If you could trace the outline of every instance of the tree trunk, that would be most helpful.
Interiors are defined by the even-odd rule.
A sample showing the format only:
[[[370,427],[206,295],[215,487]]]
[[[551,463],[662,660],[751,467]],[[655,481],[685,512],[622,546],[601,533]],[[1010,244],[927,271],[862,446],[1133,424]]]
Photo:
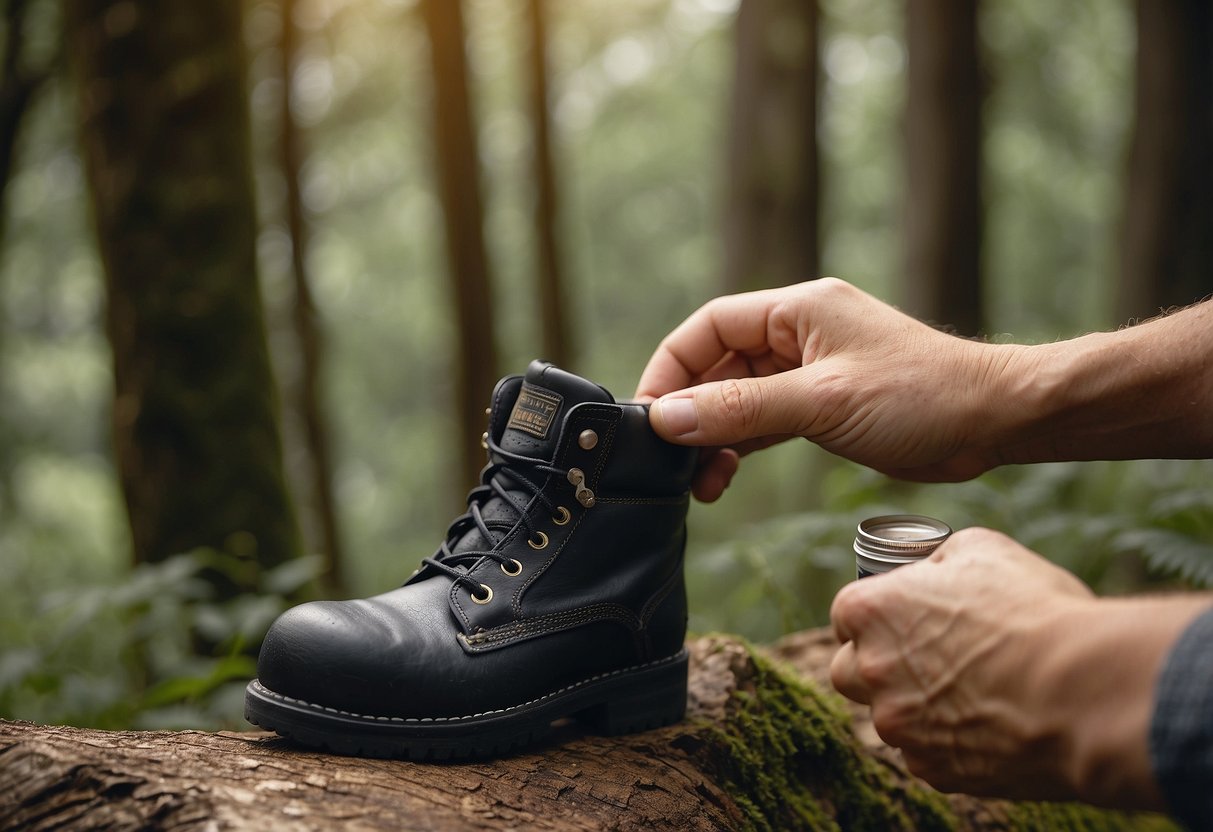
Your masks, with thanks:
[[[922,319],[953,328],[961,335],[976,335],[984,329],[981,254],[983,215],[981,191],[981,111],[983,88],[977,29],[978,0],[910,0],[907,5],[908,88],[905,118],[908,186],[905,220],[906,262],[902,307]]]
[[[0,247],[4,242],[8,211],[2,208],[4,195],[12,175],[17,140],[24,115],[35,92],[50,77],[50,66],[32,72],[24,66],[25,22],[30,0],[8,0],[4,14],[4,51],[0,73]]]
[[[693,641],[688,720],[678,725],[622,738],[587,737],[573,722],[560,727],[546,746],[507,758],[462,764],[430,764],[345,758],[300,751],[265,733],[111,732],[0,722],[0,830],[318,829],[541,830],[861,830],[1170,829],[1158,816],[1116,814],[1078,805],[1011,803],[936,793],[908,774],[897,752],[879,743],[863,708],[847,704],[821,686],[836,646],[828,629],[789,636],[773,648],[771,655],[789,663],[786,671],[735,639],[721,635]]]
[[[535,309],[540,316],[540,330],[542,334],[542,357],[563,368],[572,369],[574,358],[569,336],[562,264],[559,249],[557,189],[551,137],[551,125],[548,80],[546,22],[548,5],[544,0],[526,0],[530,37],[529,70],[529,87],[533,134],[533,163],[535,187],[535,229],[538,252],[537,285],[539,296]]]
[[[4,248],[7,236],[8,214],[6,194],[12,176],[18,138],[25,115],[36,92],[50,77],[52,67],[48,66],[32,72],[25,66],[25,23],[29,5],[28,0],[9,0],[4,11],[4,50],[0,74],[0,253]],[[8,415],[0,412],[0,509],[12,508],[14,494],[11,486],[12,466],[10,443],[1,440],[7,432]],[[0,349],[3,348],[4,331],[0,327]]]
[[[153,561],[204,546],[235,556],[239,567],[215,581],[222,592],[256,591],[260,569],[298,555],[297,529],[284,481],[274,385],[269,361],[255,262],[256,217],[253,203],[240,2],[173,3],[70,0],[65,5],[68,48],[76,77],[79,132],[107,291],[106,326],[112,347],[115,388],[113,415],[116,459],[138,561]]]
[[[817,141],[818,16],[816,0],[741,0],[735,27],[735,66],[731,108],[724,237],[725,241],[724,290],[730,293],[795,283],[819,276],[818,202],[819,168]]]
[[[434,139],[439,188],[445,219],[450,292],[456,320],[456,378],[457,445],[461,451],[461,478],[464,489],[474,485],[485,460],[478,441],[487,424],[484,412],[497,378],[490,272],[483,232],[483,214],[476,135],[469,90],[461,0],[420,0],[419,5],[429,35],[434,97]]]
[[[294,21],[295,0],[280,0],[281,24],[280,54],[282,79],[280,158],[286,189],[286,219],[291,241],[293,290],[293,323],[300,350],[300,367],[293,388],[294,407],[302,424],[310,470],[310,494],[319,533],[323,563],[322,577],[332,594],[342,594],[344,585],[342,536],[333,488],[333,465],[329,427],[322,394],[324,334],[312,292],[307,260],[308,236],[300,183],[304,155],[301,133],[291,104],[295,62],[298,51],[298,30]]]
[[[1127,199],[1121,248],[1120,282],[1116,313],[1119,320],[1148,317],[1167,307],[1190,304],[1213,292],[1213,38],[1213,6],[1206,0],[1137,0],[1136,109],[1129,163]]]

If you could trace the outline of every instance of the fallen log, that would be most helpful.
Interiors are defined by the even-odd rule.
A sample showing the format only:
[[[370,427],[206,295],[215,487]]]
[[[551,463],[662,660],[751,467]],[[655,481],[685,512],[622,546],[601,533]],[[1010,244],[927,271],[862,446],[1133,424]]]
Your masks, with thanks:
[[[1013,803],[939,794],[908,774],[896,751],[880,743],[864,710],[831,693],[826,676],[835,646],[828,631],[816,630],[791,636],[762,651],[730,636],[709,636],[693,641],[688,719],[679,725],[626,737],[587,736],[575,722],[560,726],[546,744],[501,760],[443,764],[345,758],[301,750],[266,732],[117,732],[0,721],[0,830],[239,830],[414,829],[437,830],[650,830],[793,829],[892,830],[1009,829],[1158,830],[1176,828],[1159,816],[1112,813],[1074,804]]]

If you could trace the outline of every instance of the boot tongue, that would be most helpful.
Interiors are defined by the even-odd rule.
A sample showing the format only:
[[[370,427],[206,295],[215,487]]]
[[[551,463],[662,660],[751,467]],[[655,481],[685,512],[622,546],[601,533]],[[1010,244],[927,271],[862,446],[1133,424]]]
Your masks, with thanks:
[[[573,406],[585,402],[615,403],[613,397],[602,387],[558,368],[548,362],[533,361],[528,368],[499,443],[503,450],[524,456],[550,461],[554,459],[564,416]],[[511,525],[519,519],[516,505],[524,505],[532,495],[502,472],[498,481],[511,494],[512,504],[495,495],[481,504],[481,513],[486,522],[503,521]],[[458,540],[450,541],[450,548],[456,553],[487,549],[493,546],[495,540],[486,540],[477,528],[470,528]]]
[[[551,461],[554,457],[564,415],[575,405],[586,402],[615,403],[612,395],[600,386],[543,361],[533,361],[529,366],[499,445],[508,452]]]

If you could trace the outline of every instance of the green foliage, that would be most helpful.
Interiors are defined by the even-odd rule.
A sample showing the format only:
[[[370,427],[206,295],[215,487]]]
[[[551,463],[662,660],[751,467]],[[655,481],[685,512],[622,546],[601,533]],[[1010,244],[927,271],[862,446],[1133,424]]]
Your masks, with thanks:
[[[1180,828],[1166,817],[1154,814],[1128,813],[1124,814],[1105,811],[1081,804],[1018,803],[1008,806],[1009,828],[1029,832],[1050,832],[1061,828],[1079,832],[1179,832]]]
[[[243,567],[228,556],[201,550],[158,563],[141,565],[121,580],[112,583],[75,585],[49,590],[32,600],[27,618],[19,619],[7,614],[1,623],[7,647],[0,659],[0,714],[42,722],[113,728],[235,728],[242,725],[243,690],[247,680],[256,674],[253,653],[270,622],[287,606],[289,597],[314,578],[319,563],[308,557],[278,567],[266,576],[268,593],[217,602],[210,600],[210,586],[201,574],[215,570],[230,574]]]
[[[821,505],[812,511],[786,514],[735,529],[727,543],[694,540],[689,557],[688,577],[693,629],[736,631],[756,640],[769,640],[793,630],[827,623],[830,602],[839,588],[854,577],[853,539],[857,523],[866,517],[891,513],[918,513],[939,518],[958,529],[976,524],[1000,530],[1077,574],[1101,594],[1123,593],[1147,587],[1213,587],[1213,502],[1206,487],[1213,473],[1213,461],[1148,460],[1144,461],[1051,464],[1000,469],[964,484],[918,485],[895,481],[849,463],[836,463],[821,476]],[[745,488],[744,471],[732,487]]]

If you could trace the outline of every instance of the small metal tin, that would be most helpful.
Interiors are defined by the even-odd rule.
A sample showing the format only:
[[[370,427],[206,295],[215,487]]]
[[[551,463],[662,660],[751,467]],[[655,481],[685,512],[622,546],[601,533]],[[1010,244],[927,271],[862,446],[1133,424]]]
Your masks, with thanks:
[[[857,578],[886,573],[901,566],[925,559],[952,534],[952,529],[941,521],[921,515],[884,515],[866,519],[859,524],[853,547],[856,557]]]

